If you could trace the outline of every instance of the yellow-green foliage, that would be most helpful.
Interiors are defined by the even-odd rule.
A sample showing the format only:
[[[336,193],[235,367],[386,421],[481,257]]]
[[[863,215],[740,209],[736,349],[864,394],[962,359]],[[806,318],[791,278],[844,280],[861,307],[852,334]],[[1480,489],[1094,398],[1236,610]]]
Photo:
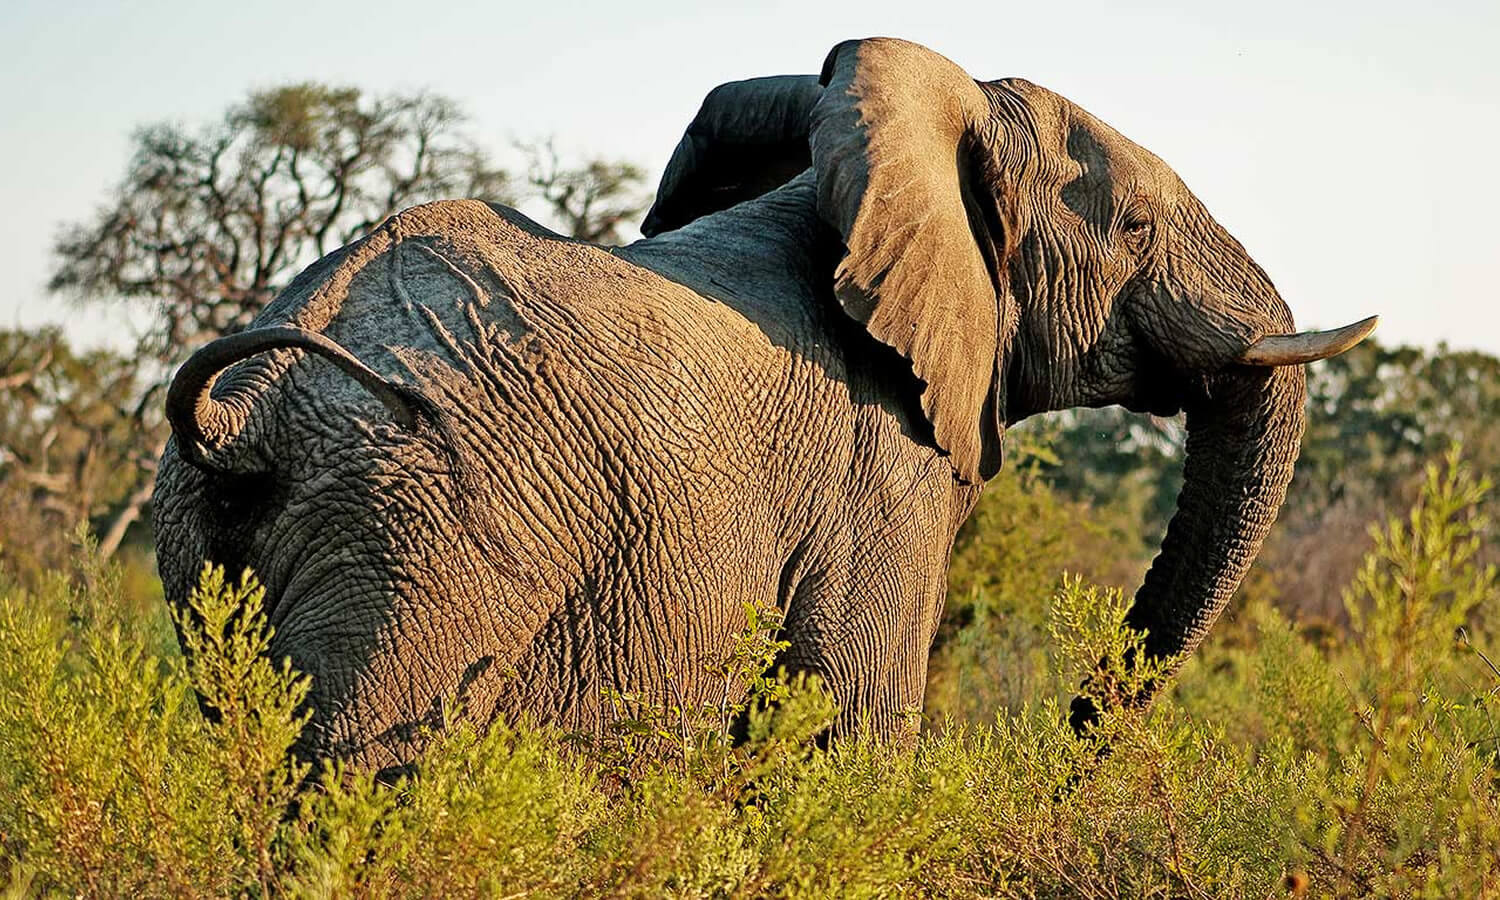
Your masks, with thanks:
[[[958,535],[949,569],[949,596],[932,656],[925,709],[935,722],[951,719],[973,724],[989,723],[998,711],[1017,712],[1029,699],[1055,694],[1065,687],[1048,664],[1047,601],[1062,584],[1063,572],[1076,572],[1097,583],[1115,585],[1136,584],[1150,559],[1135,530],[1135,516],[1116,508],[1100,510],[1064,498],[1039,476],[1040,465],[1057,462],[1042,437],[1033,435],[1011,447],[1008,468],[987,484],[979,503]]]
[[[1121,631],[1126,597],[1066,579],[1048,603],[1011,604],[1008,616],[1048,635],[1035,652],[1017,657],[1029,692],[991,721],[930,728],[914,748],[847,741],[819,750],[811,738],[829,718],[830,706],[813,682],[762,677],[745,711],[749,738],[734,746],[725,737],[729,709],[651,711],[634,701],[616,737],[581,742],[548,730],[502,723],[482,736],[457,723],[434,741],[415,775],[391,787],[340,770],[311,773],[287,761],[307,681],[261,657],[267,634],[258,590],[209,568],[181,626],[194,662],[162,648],[165,620],[118,614],[119,584],[97,566],[76,583],[55,578],[35,594],[7,589],[0,600],[0,878],[17,894],[172,896],[1061,896],[1262,897],[1302,891],[1312,896],[1494,896],[1500,888],[1496,705],[1500,674],[1478,651],[1490,644],[1483,619],[1495,607],[1496,574],[1475,564],[1478,501],[1486,489],[1452,463],[1433,470],[1411,515],[1387,523],[1346,599],[1354,626],[1347,638],[1316,642],[1261,602],[1226,624],[1149,713],[1106,714],[1093,738],[1079,741],[1064,725],[1064,704],[1082,677],[1140,637]],[[755,610],[739,659],[724,663],[726,679],[747,677],[776,650],[770,623]]]

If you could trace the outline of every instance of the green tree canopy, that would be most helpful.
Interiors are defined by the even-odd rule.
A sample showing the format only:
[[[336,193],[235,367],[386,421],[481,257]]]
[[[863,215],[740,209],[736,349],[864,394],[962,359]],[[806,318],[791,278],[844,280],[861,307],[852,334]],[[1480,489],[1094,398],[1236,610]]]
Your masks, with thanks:
[[[56,328],[34,331],[0,330],[0,559],[7,570],[29,577],[46,568],[63,568],[72,551],[71,532],[77,523],[105,518],[102,541],[113,551],[130,521],[108,515],[124,505],[139,510],[141,500],[131,497],[142,485],[135,473],[153,473],[156,459],[140,457],[139,422],[155,428],[160,419],[154,408],[144,409],[135,361],[106,349],[82,353],[74,351]]]

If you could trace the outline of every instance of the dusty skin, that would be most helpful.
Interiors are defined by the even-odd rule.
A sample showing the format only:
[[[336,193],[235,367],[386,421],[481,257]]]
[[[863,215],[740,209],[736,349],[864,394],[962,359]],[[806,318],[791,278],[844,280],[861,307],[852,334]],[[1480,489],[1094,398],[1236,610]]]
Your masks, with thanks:
[[[706,671],[729,651],[750,603],[784,613],[785,664],[820,674],[841,708],[835,729],[902,734],[920,701],[954,533],[1001,462],[1004,427],[1044,410],[1116,404],[1160,414],[1188,412],[1187,478],[1166,538],[1129,614],[1158,657],[1192,650],[1204,637],[1255,556],[1284,496],[1303,427],[1303,363],[1347,348],[1373,325],[1293,338],[1293,316],[1264,273],[1163,162],[1063,98],[1018,78],[978,83],[939,54],[901,40],[873,39],[837,45],[820,74],[734,82],[712,91],[672,157],[641,242],[614,251],[558,237],[507,208],[461,199],[412,208],[309,268],[242,333],[203,348],[177,375],[167,405],[174,432],[160,468],[155,511],[160,567],[170,603],[182,604],[204,560],[254,569],[266,584],[276,652],[313,677],[312,720],[300,750],[376,769],[408,763],[452,700],[478,722],[524,713],[577,730],[602,727],[605,688],[692,705],[723,689]]]

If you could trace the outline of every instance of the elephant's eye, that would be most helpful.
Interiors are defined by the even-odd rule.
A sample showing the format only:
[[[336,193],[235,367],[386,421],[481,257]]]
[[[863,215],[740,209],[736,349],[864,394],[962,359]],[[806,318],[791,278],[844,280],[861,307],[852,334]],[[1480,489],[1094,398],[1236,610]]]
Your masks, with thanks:
[[[1152,221],[1148,211],[1143,208],[1136,208],[1127,212],[1122,221],[1122,233],[1134,252],[1138,252],[1143,249],[1150,235],[1152,227]]]

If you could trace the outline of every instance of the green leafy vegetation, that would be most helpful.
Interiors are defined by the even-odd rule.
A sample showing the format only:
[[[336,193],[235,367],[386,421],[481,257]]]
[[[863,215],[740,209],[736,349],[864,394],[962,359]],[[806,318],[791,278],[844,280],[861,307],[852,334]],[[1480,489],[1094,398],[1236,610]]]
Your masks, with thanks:
[[[932,720],[914,747],[813,740],[833,711],[816,684],[769,671],[778,647],[772,614],[751,609],[749,626],[721,673],[754,684],[749,697],[694,711],[624,696],[618,732],[587,742],[546,729],[505,722],[482,734],[457,721],[437,735],[417,770],[394,785],[336,769],[314,772],[287,755],[301,727],[307,679],[265,658],[267,629],[255,583],[208,568],[180,628],[193,662],[178,654],[162,606],[133,602],[118,569],[84,545],[79,573],[0,590],[0,878],[14,894],[222,896],[1276,896],[1491,896],[1500,884],[1500,734],[1495,723],[1500,682],[1485,614],[1497,597],[1496,572],[1482,560],[1487,485],[1453,455],[1428,469],[1410,512],[1385,520],[1344,595],[1347,631],[1299,627],[1264,597],[1250,599],[1187,664],[1172,690],[1147,712],[1112,712],[1082,741],[1065,726],[1065,705],[1082,678],[1141,638],[1122,629],[1127,596],[1052,571],[1072,551],[1085,563],[1090,535],[1060,532],[1031,568],[1004,546],[961,546],[954,570],[975,612],[939,649],[932,696],[968,698],[943,679],[1009,683]],[[1028,526],[1046,532],[1075,511],[1041,482],[1020,477],[996,497],[1032,504]],[[731,721],[747,720],[743,740],[728,739]],[[994,541],[1022,540],[997,527]]]

